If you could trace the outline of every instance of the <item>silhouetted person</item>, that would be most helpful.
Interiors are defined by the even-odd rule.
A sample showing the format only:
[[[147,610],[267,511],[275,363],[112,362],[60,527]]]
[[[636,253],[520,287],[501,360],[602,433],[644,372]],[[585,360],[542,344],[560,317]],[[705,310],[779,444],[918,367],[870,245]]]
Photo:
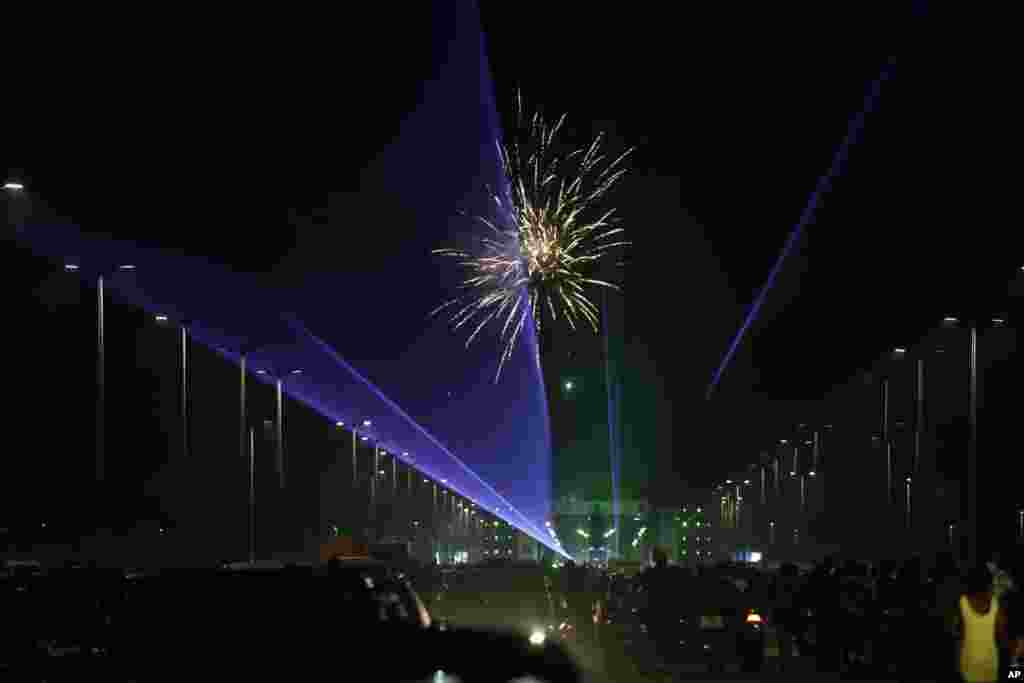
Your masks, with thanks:
[[[839,595],[840,587],[834,558],[830,556],[825,558],[821,565],[813,572],[809,584],[810,596],[815,608],[818,623],[817,636],[817,667],[820,672],[835,672],[839,670],[841,649],[843,633],[839,605]]]
[[[646,593],[647,603],[647,626],[650,637],[659,658],[665,664],[673,651],[677,633],[678,613],[678,593],[680,586],[674,581],[675,577],[669,568],[667,554],[660,546],[651,550],[650,565],[638,578]]]

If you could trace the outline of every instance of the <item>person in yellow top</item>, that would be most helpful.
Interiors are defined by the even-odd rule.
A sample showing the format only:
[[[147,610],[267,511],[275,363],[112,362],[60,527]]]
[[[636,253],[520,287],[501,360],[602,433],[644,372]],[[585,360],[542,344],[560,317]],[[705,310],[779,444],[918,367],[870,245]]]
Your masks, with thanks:
[[[983,565],[973,569],[967,576],[965,593],[961,595],[958,603],[957,628],[959,637],[958,658],[958,667],[961,679],[966,683],[994,683],[1000,679],[1000,646],[1005,650],[1008,644],[1008,624],[1006,614],[994,592],[993,578],[988,568]]]

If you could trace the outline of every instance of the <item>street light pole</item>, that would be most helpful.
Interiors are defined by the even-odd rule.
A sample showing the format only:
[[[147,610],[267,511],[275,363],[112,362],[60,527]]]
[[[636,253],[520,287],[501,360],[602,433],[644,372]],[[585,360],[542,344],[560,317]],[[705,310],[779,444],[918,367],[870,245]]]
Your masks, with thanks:
[[[96,415],[96,461],[95,465],[97,481],[103,482],[105,477],[105,340],[104,279],[102,275],[97,280],[97,388]]]
[[[182,450],[183,458],[187,459],[189,455],[189,416],[188,405],[189,397],[188,350],[188,330],[186,325],[182,324],[180,330],[181,360],[181,375],[180,379],[181,385],[180,399],[181,403],[180,407],[182,436]],[[243,431],[244,429],[244,414],[243,416]],[[243,388],[243,401],[244,399],[244,386]],[[243,366],[243,377],[244,375],[244,364]]]
[[[889,410],[889,379],[887,378],[882,381],[881,394],[881,435],[882,445],[885,450],[886,460],[886,503],[890,505],[893,503],[893,456],[890,435]]]
[[[358,425],[353,423],[352,432],[352,486],[353,490],[357,489],[358,485],[357,449],[357,444],[359,436],[358,433]]]
[[[245,353],[240,354],[240,401],[239,403],[240,453],[244,458],[246,454],[247,423],[246,374],[247,357]]]
[[[249,560],[250,564],[255,563],[255,452],[255,439],[254,428],[249,428],[249,439],[248,451],[249,463]]]
[[[915,371],[915,425],[913,461],[911,469],[911,476],[917,476],[921,465],[923,438],[923,433],[925,425],[925,362],[924,358],[918,358],[916,364]]]
[[[969,334],[969,375],[968,398],[968,416],[969,424],[967,480],[966,484],[968,522],[967,539],[968,561],[972,563],[977,561],[978,544],[977,473],[977,425],[978,381],[977,364],[978,324],[976,320],[971,320]]]
[[[276,459],[279,478],[279,486],[283,489],[285,485],[284,449],[283,434],[283,380],[278,378],[276,382],[276,408],[275,415]]]

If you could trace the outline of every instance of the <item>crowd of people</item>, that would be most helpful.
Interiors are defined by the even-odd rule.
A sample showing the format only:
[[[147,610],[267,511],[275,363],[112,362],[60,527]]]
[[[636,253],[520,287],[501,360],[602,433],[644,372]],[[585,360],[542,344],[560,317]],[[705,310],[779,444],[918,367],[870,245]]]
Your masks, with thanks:
[[[764,613],[778,644],[773,663],[782,667],[794,656],[814,657],[817,671],[848,672],[907,680],[965,681],[976,683],[1004,680],[1017,660],[1024,662],[1024,595],[1019,588],[1018,572],[996,554],[981,566],[960,566],[951,554],[912,558],[903,562],[863,562],[829,557],[811,566],[783,565],[770,569],[751,569],[738,573],[730,564],[696,569],[671,566],[664,552],[655,548],[648,568],[632,580],[608,572],[570,565],[566,569],[566,596],[578,623],[597,623],[608,605],[620,601],[622,593],[640,589],[648,593],[648,625],[652,640],[657,640],[659,631],[671,629],[680,601],[692,596],[693,577],[719,578]]]

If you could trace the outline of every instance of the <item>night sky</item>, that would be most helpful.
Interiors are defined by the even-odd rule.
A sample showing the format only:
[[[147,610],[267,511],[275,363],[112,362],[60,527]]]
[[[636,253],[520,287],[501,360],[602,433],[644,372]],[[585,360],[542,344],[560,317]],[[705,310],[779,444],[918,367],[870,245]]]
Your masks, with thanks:
[[[625,416],[633,431],[635,478],[673,482],[710,480],[748,459],[762,424],[792,401],[815,398],[890,346],[911,341],[934,320],[965,301],[993,296],[1016,261],[1005,221],[994,221],[992,197],[1006,184],[986,155],[1000,139],[994,67],[983,68],[947,39],[950,22],[904,9],[795,12],[618,6],[593,16],[584,3],[484,2],[482,16],[498,108],[506,114],[516,85],[549,115],[569,113],[570,134],[584,143],[597,131],[608,131],[611,148],[639,147],[616,200],[631,239],[620,330],[626,381],[645,387]],[[446,132],[395,164],[396,145],[410,128],[428,127],[438,112],[418,110],[459,27],[454,11],[421,3],[422,9],[347,10],[344,19],[324,21],[303,13],[267,18],[183,14],[123,32],[115,18],[84,14],[72,32],[27,18],[14,69],[5,78],[3,163],[86,230],[199,255],[297,291],[310,291],[341,269],[346,275],[319,315],[376,332],[347,338],[344,354],[372,364],[371,375],[388,385],[386,360],[407,353],[408,330],[434,303],[438,264],[423,255],[423,236],[401,231],[467,189],[439,185],[447,170],[475,163],[446,138],[454,129],[487,142],[479,91],[455,93]],[[844,169],[787,266],[711,405],[703,401],[707,384],[868,90],[891,57],[895,65]],[[372,306],[361,303],[358,282],[392,272],[396,295]],[[23,324],[47,339],[57,334],[27,296]],[[43,272],[18,272],[7,282],[39,292]],[[26,341],[21,353],[49,353]],[[392,189],[401,185],[409,194],[395,202]]]

